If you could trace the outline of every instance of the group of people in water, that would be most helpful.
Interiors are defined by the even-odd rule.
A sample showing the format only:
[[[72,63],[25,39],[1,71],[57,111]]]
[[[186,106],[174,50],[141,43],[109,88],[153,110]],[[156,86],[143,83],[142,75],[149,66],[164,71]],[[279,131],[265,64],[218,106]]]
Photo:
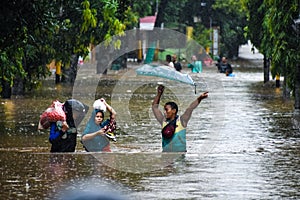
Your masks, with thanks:
[[[166,54],[166,65],[170,67],[175,69],[177,71],[181,72],[182,68],[182,67],[181,63],[177,60],[177,55],[175,54],[171,56],[169,53],[167,56]],[[191,68],[192,73],[201,73],[202,71],[202,62],[198,60],[197,59],[196,55],[193,55],[191,59],[191,61],[188,65],[188,68]]]
[[[216,64],[217,68],[220,73],[225,73],[227,77],[228,76],[232,75],[233,71],[231,64],[228,62],[226,57],[224,56],[218,60]],[[187,67],[190,68],[192,73],[201,73],[202,71],[202,61],[198,60],[195,54],[191,57],[191,61],[192,62],[188,63]],[[177,58],[176,54],[172,55],[172,56],[168,54],[167,56],[166,54],[166,65],[180,72],[181,72],[182,67],[180,63],[177,59]]]
[[[168,66],[175,69],[177,71],[181,72],[182,68],[181,64],[177,59],[177,55],[175,54],[171,56],[169,53],[167,56],[166,54],[166,58],[167,66]]]
[[[163,110],[159,109],[160,100],[165,88],[163,85],[159,85],[157,89],[157,93],[152,102],[152,110],[155,117],[161,126],[162,146],[162,152],[186,152],[186,128],[194,110],[200,103],[204,99],[208,97],[208,92],[204,92],[193,101],[181,116],[178,115],[178,105],[172,101],[165,103]],[[80,140],[85,150],[89,152],[110,152],[110,141],[116,141],[114,133],[116,129],[116,119],[117,113],[112,106],[107,103],[105,99],[102,98],[97,100],[101,102],[104,107],[101,108],[93,106],[92,113],[83,132]],[[51,144],[51,152],[75,152],[77,141],[77,127],[81,122],[87,113],[89,108],[90,107],[74,99],[69,99],[63,105],[63,111],[65,112],[66,120],[64,121],[50,122],[50,133],[49,140]],[[227,61],[226,57],[223,57],[217,64],[219,72],[228,75],[232,74],[232,67]],[[176,55],[167,55],[166,57],[167,65],[180,72],[182,68],[180,63],[177,59]],[[188,64],[188,68],[191,68],[192,73],[198,73],[202,72],[202,62],[197,60],[196,56],[192,56],[192,62]],[[109,111],[109,118],[105,119],[105,111]]]
[[[157,89],[157,93],[152,103],[152,108],[154,115],[162,128],[162,146],[163,152],[186,152],[186,129],[188,122],[190,119],[193,111],[200,103],[204,99],[208,97],[208,92],[203,93],[194,101],[190,105],[180,117],[178,114],[178,105],[174,102],[168,102],[164,105],[164,109],[162,112],[159,108],[160,100],[165,88],[163,85],[159,85]],[[105,107],[101,109],[93,107],[93,110],[90,118],[83,132],[80,140],[87,152],[110,152],[110,142],[115,139],[114,131],[116,130],[116,119],[117,113],[112,106],[107,103],[102,97],[100,100]],[[79,101],[74,99],[69,99],[63,105],[63,110],[67,116],[65,121],[50,122],[50,131],[49,140],[51,144],[51,152],[75,152],[76,148],[78,131],[76,127],[80,124],[87,112],[89,107]],[[104,112],[106,109],[109,113],[109,118],[105,120]]]
[[[77,136],[78,132],[76,127],[80,124],[87,113],[90,107],[75,99],[70,99],[63,103],[62,109],[65,115],[65,120],[53,121],[50,122],[50,131],[49,140],[51,144],[51,148],[50,152],[74,152],[76,148],[77,140]],[[84,147],[88,151],[103,151],[110,152],[109,140],[116,141],[115,137],[114,132],[116,128],[116,111],[106,102],[104,98],[102,98],[94,102],[99,101],[104,105],[100,108],[93,105],[93,110],[90,118],[82,134],[81,141]],[[109,119],[104,120],[104,114],[107,109],[110,114]]]

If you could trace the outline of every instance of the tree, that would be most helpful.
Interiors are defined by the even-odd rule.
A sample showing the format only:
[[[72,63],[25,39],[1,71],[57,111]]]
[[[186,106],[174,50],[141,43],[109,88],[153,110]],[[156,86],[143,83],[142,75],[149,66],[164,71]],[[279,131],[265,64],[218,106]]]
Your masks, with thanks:
[[[0,18],[1,22],[0,53],[1,54],[0,61],[1,68],[0,69],[0,77],[2,88],[2,97],[9,98],[11,94],[11,87],[13,86],[16,79],[23,79],[28,76],[24,84],[19,84],[24,88],[26,84],[30,86],[33,80],[29,77],[34,75],[26,71],[26,67],[25,65],[29,66],[30,60],[34,60],[38,55],[34,55],[38,50],[37,46],[39,41],[33,40],[31,33],[32,28],[37,26],[45,22],[40,18],[47,13],[43,12],[48,8],[45,5],[45,10],[41,11],[39,16],[36,12],[42,6],[33,7],[31,3],[23,0],[17,1],[11,0],[13,1],[1,1],[1,7],[0,5],[1,13]],[[33,41],[33,43],[29,45],[29,41]],[[45,28],[44,31],[48,31]],[[40,31],[43,29],[41,27]]]
[[[271,71],[273,78],[277,74],[284,76],[284,91],[283,93],[284,99],[290,95],[286,88],[290,88],[293,92],[295,99],[295,111],[299,113],[300,107],[300,81],[299,58],[299,42],[298,38],[299,30],[295,25],[294,19],[298,18],[299,12],[299,4],[298,0],[288,0],[283,2],[279,2],[274,0],[267,0],[261,1],[257,0],[253,1],[247,0],[249,1],[245,1],[249,11],[248,35],[264,55],[271,58]]]
[[[195,27],[195,30],[193,35],[193,39],[203,46],[205,49],[209,47],[211,47],[210,34],[211,30],[208,29],[204,27],[205,26],[201,24],[197,24]]]
[[[293,27],[296,33],[296,44],[298,45],[295,50],[297,51],[293,53],[296,53],[295,58],[296,63],[295,68],[295,74],[294,78],[295,82],[295,87],[294,91],[295,95],[295,111],[294,113],[299,116],[300,116],[300,66],[299,62],[300,58],[299,51],[299,42],[300,28],[300,24],[299,19],[300,21],[300,14],[297,19],[296,17],[296,20],[294,20],[295,26],[293,24]]]
[[[179,23],[187,25],[192,26],[203,31],[199,33],[198,38],[202,35],[206,35],[208,29],[210,32],[210,36],[212,36],[212,31],[211,28],[214,27],[219,27],[220,37],[220,54],[224,55],[230,58],[238,57],[238,50],[240,45],[246,43],[246,40],[244,36],[244,28],[246,25],[246,13],[241,1],[232,0],[226,1],[219,0],[201,1],[197,1],[189,0],[185,2],[184,8],[180,10],[179,14]],[[211,44],[212,37],[204,41],[202,40],[200,44],[204,45]],[[205,30],[200,28],[199,24],[203,25],[207,29]],[[195,16],[199,20],[196,23],[194,20]]]
[[[242,0],[238,1],[234,0],[222,1],[224,0],[216,0],[212,7],[213,8],[212,15],[214,18],[213,20],[217,22],[220,27],[221,43],[223,44],[223,48],[221,50],[222,54],[230,58],[238,57],[239,46],[246,43],[246,39],[244,36],[244,28],[246,25],[246,11],[242,4]]]
[[[184,11],[184,9],[183,9],[187,0],[176,1],[174,0],[161,0],[159,4],[158,9],[157,18],[155,23],[155,27],[161,27],[162,22],[166,28],[173,29],[178,31],[184,33],[185,29],[182,29],[186,26],[180,26],[182,25],[181,20],[182,14]]]
[[[288,0],[283,2],[279,2],[272,0],[266,0],[265,4],[269,7],[266,13],[264,20],[266,24],[268,29],[266,33],[270,37],[265,40],[270,43],[272,48],[272,65],[271,72],[274,76],[276,73],[283,74],[286,81],[288,87],[292,89],[295,100],[295,110],[298,112],[300,109],[300,87],[299,52],[299,44],[298,40],[297,33],[293,28],[294,23],[294,19],[298,18],[299,12],[299,4],[298,0]]]
[[[150,0],[139,0],[138,3],[137,3],[132,0],[131,7],[132,7],[132,11],[137,15],[135,16],[142,17],[155,15],[157,5],[156,4],[156,0],[148,1]]]
[[[266,46],[270,43],[266,43],[266,45],[262,45],[264,40],[266,40],[266,38],[264,39],[264,33],[267,28],[264,24],[264,18],[267,8],[266,10],[266,5],[264,4],[264,0],[257,0],[247,1],[247,0],[243,3],[248,11],[247,18],[248,18],[247,22],[248,26],[245,28],[247,36],[246,37],[250,39],[254,46],[259,49],[259,50],[264,56],[264,83],[268,82],[269,81],[270,69],[270,63],[271,53],[268,47]]]
[[[77,60],[79,55],[84,56],[88,53],[87,47],[91,44],[97,44],[103,41],[110,42],[112,35],[123,34],[127,24],[129,26],[136,21],[130,9],[129,5],[130,1],[89,0],[79,1],[64,1],[60,0],[48,1],[5,0],[1,2],[0,11],[1,29],[0,48],[0,78],[2,87],[2,91],[11,91],[6,87],[11,87],[18,82],[18,93],[22,93],[26,89],[32,89],[39,80],[49,74],[49,72],[46,66],[54,58],[60,60],[66,71],[69,71],[70,79],[66,80],[72,83],[76,77],[77,69]],[[118,7],[119,3],[122,3],[122,7]],[[9,94],[5,97],[11,96]]]

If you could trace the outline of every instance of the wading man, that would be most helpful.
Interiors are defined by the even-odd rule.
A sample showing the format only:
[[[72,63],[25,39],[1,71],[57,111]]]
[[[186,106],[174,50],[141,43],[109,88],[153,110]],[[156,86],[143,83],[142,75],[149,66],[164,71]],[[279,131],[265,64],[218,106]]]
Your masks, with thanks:
[[[178,105],[174,102],[167,102],[164,106],[164,114],[159,108],[159,103],[164,90],[164,85],[159,85],[157,90],[157,94],[154,99],[152,103],[152,110],[156,118],[162,127],[162,144],[163,152],[186,152],[186,128],[191,116],[193,111],[200,103],[204,99],[208,97],[208,92],[202,93],[196,100],[191,103],[184,113],[180,116],[177,115],[178,109]]]

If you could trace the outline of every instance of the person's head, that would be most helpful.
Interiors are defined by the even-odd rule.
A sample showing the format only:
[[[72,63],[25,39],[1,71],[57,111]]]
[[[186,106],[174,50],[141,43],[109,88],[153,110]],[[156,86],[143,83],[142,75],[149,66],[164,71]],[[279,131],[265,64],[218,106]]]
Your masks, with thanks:
[[[173,62],[176,62],[177,60],[177,55],[175,54],[173,54],[172,59]]]
[[[98,125],[102,123],[104,119],[104,111],[102,110],[96,109],[94,110],[95,114],[95,119],[94,119],[96,124]]]
[[[176,103],[174,102],[167,102],[164,107],[164,112],[166,119],[174,119],[176,116],[178,111],[178,107]]]
[[[166,60],[167,62],[171,62],[172,60],[172,59],[171,55],[166,55]]]
[[[193,55],[191,59],[193,60],[191,61],[197,61],[197,59],[196,55]]]
[[[226,63],[227,62],[227,58],[226,57],[222,57],[222,60],[220,60],[224,63]]]

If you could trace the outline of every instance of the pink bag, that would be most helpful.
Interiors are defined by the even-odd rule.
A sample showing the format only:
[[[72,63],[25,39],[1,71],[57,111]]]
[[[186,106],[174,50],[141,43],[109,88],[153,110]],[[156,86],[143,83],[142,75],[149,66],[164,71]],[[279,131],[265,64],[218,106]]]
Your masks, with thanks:
[[[66,115],[64,111],[63,110],[63,105],[65,105],[57,100],[56,100],[52,102],[51,106],[44,111],[40,117],[39,126],[38,124],[38,129],[47,129],[51,126],[50,125],[51,122],[64,121],[66,120]]]

